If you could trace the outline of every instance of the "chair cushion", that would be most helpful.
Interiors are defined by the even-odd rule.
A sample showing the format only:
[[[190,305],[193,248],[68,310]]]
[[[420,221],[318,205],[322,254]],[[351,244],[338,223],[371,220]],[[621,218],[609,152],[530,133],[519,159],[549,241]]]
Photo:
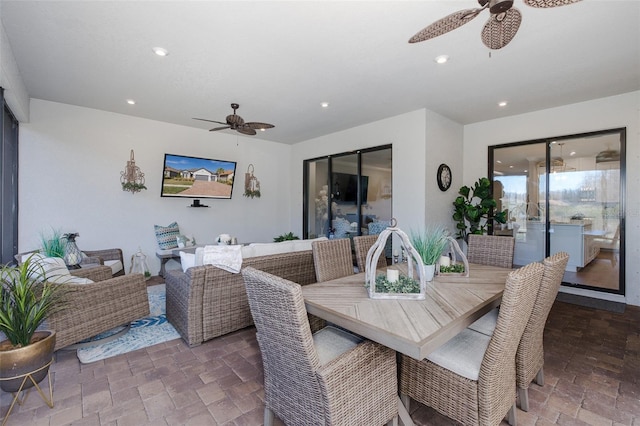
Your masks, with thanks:
[[[112,271],[112,275],[114,275],[122,270],[123,270],[123,265],[121,261],[119,260],[106,260],[105,262],[104,260],[104,265],[110,267]]]
[[[39,253],[33,254],[24,254],[21,261],[24,262],[31,257],[31,264],[30,269],[33,269],[29,275],[31,278],[38,278],[41,282],[43,278],[45,278],[50,281],[54,281],[59,277],[69,277],[70,273],[62,258],[54,257],[48,257]],[[33,264],[38,266],[41,268],[33,268]]]
[[[166,226],[154,225],[155,234],[159,248],[164,250],[178,247],[177,238],[180,234],[179,228],[177,222],[174,222]]]
[[[438,348],[427,356],[427,360],[468,379],[477,381],[479,376],[480,367],[491,338],[485,335],[469,329],[466,329],[461,332]]]
[[[477,320],[468,327],[470,329],[488,336],[492,335],[495,329],[499,312],[498,308],[492,310]]]
[[[195,254],[190,253],[186,253],[182,251],[180,251],[180,257],[181,265],[183,272],[185,272],[190,268],[195,266]]]
[[[321,365],[324,365],[346,352],[357,346],[363,339],[357,336],[332,326],[328,326],[313,334],[313,340],[318,356]]]

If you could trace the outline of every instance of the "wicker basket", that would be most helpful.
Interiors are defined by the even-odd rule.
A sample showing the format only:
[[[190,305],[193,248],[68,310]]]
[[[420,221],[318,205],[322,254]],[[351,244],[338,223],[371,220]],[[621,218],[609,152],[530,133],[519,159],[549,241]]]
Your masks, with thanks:
[[[426,282],[422,265],[421,257],[411,243],[407,234],[397,227],[397,221],[392,218],[391,225],[381,232],[376,242],[372,245],[367,254],[365,264],[365,283],[368,287],[368,293],[370,298],[375,299],[403,299],[424,300],[426,296]],[[418,282],[420,291],[417,293],[382,293],[376,291],[376,270],[379,257],[384,254],[386,244],[388,237],[394,234],[398,236],[402,248],[407,255],[407,267],[405,276]],[[392,270],[400,270],[400,273],[405,272],[403,268],[397,268],[391,267]]]

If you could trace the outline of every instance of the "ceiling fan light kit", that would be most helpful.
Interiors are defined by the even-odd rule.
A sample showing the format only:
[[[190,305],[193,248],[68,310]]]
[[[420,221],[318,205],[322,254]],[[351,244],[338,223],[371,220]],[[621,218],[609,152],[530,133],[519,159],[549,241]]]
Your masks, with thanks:
[[[479,8],[462,10],[451,14],[434,22],[417,33],[409,39],[409,43],[425,41],[449,32],[467,23],[480,14],[483,10],[488,9],[491,14],[483,28],[481,35],[482,42],[490,49],[495,50],[505,47],[515,36],[520,26],[522,19],[520,11],[513,6],[514,0],[478,0]],[[523,0],[526,5],[537,8],[551,8],[575,3],[582,0]]]
[[[275,127],[274,125],[268,123],[258,122],[245,122],[243,118],[235,113],[239,106],[239,104],[232,102],[231,107],[234,113],[227,116],[224,122],[213,120],[198,118],[193,118],[196,120],[215,123],[223,125],[223,126],[210,129],[209,131],[215,131],[227,129],[234,130],[242,134],[249,135],[256,135],[256,130],[263,130]]]

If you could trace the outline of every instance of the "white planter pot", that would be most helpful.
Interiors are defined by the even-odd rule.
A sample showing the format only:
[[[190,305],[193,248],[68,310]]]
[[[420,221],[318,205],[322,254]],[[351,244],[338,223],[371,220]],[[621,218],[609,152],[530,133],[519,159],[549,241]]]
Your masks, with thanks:
[[[426,265],[422,264],[423,272],[425,279],[425,281],[430,282],[434,279],[435,271],[436,265]]]

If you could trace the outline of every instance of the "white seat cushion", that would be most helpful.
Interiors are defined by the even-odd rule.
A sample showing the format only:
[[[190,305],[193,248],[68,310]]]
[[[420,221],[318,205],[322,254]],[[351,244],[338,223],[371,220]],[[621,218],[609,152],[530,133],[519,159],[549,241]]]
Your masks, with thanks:
[[[427,356],[428,360],[461,376],[476,381],[478,380],[480,367],[491,338],[485,335],[469,329],[465,329],[457,335],[438,348]]]
[[[495,329],[499,312],[498,308],[492,310],[477,320],[468,327],[470,329],[488,336],[492,336]]]
[[[41,281],[46,278],[49,281],[56,281],[59,276],[61,280],[67,277],[70,277],[70,273],[62,258],[54,257],[48,257],[39,253],[27,254],[22,257],[22,262],[24,262],[28,259],[30,259],[30,266],[29,277],[36,278]]]
[[[325,365],[332,360],[355,347],[362,342],[361,338],[345,331],[331,326],[327,326],[313,334],[314,345],[316,349],[321,365]]]
[[[110,267],[112,271],[112,275],[114,275],[122,270],[123,270],[123,265],[121,261],[119,260],[106,260],[105,262],[104,260],[104,265]]]

